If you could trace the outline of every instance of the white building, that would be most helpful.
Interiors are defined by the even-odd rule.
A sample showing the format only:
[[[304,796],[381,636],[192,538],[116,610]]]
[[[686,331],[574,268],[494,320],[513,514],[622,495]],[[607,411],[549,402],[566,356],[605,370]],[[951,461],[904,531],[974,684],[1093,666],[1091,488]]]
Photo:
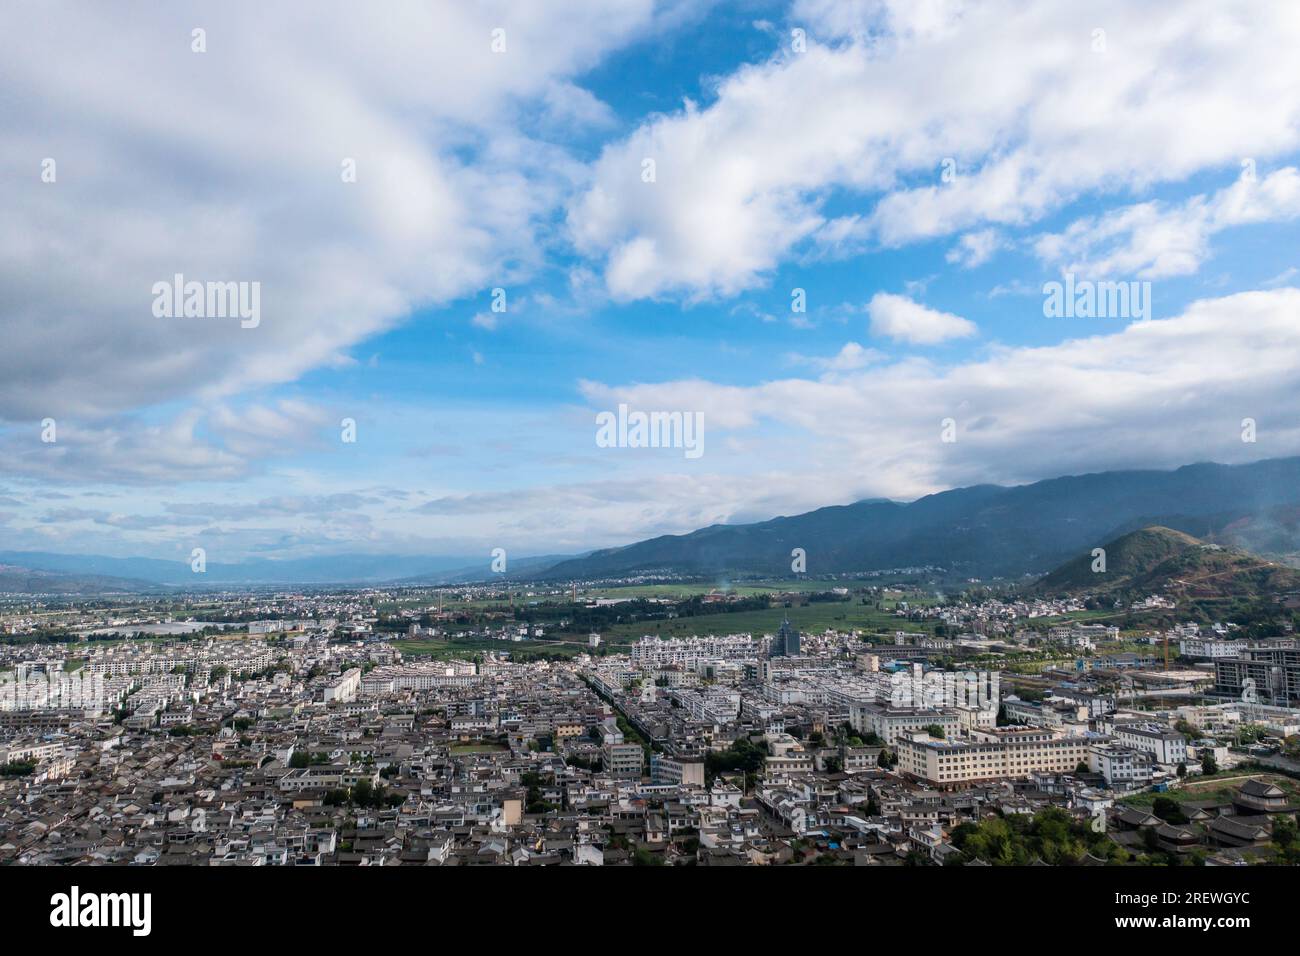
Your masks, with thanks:
[[[1248,648],[1249,642],[1244,639],[1222,639],[1199,637],[1184,638],[1179,641],[1180,654],[1188,657],[1212,660],[1238,658]]]
[[[953,736],[961,731],[963,724],[962,718],[954,711],[917,708],[891,708],[872,702],[852,702],[849,709],[849,723],[861,734],[874,734],[887,744],[893,745],[902,733],[921,730],[932,725],[940,727],[946,736]]]
[[[1174,767],[1188,760],[1186,740],[1182,734],[1164,725],[1155,723],[1116,723],[1111,733],[1121,745],[1150,754],[1155,762],[1163,766]]]
[[[899,772],[941,788],[952,788],[999,780],[1027,777],[1038,771],[1057,773],[1069,773],[1088,760],[1088,748],[1097,740],[1081,736],[1060,736],[1045,728],[998,728],[973,732],[969,737],[954,740],[936,739],[923,732],[901,733],[896,743]]]
[[[355,700],[361,687],[362,673],[361,668],[351,668],[323,689],[323,701],[328,702],[336,702],[347,703]]]
[[[1124,791],[1148,786],[1152,778],[1152,759],[1149,753],[1113,744],[1099,743],[1089,747],[1087,760],[1090,770],[1101,774],[1112,789]]]

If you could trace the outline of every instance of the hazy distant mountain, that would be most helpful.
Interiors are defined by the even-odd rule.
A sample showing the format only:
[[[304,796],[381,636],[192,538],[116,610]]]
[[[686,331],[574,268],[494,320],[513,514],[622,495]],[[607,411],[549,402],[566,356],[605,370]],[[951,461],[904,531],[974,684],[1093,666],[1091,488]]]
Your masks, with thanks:
[[[808,575],[926,566],[941,567],[955,576],[987,578],[1042,574],[1088,550],[1132,531],[1156,525],[1184,532],[1204,540],[1300,563],[1300,457],[1235,466],[1197,463],[1171,471],[1116,471],[1051,479],[1016,487],[981,485],[947,491],[906,503],[876,499],[748,524],[711,526],[683,535],[665,536],[578,556],[510,557],[506,579],[531,578],[557,580],[604,578],[657,570],[696,575],[756,574],[789,576],[792,548],[806,550]],[[187,561],[0,551],[0,562],[28,569],[137,579],[177,587],[297,584],[433,584],[493,580],[489,556],[434,557],[346,554],[287,560],[258,559],[232,564],[209,560],[206,575],[193,575]]]
[[[681,536],[663,536],[555,564],[544,577],[590,579],[658,569],[701,574],[753,573],[789,575],[792,548],[806,549],[808,575],[931,565],[965,577],[1040,575],[1077,554],[1132,530],[1155,524],[1190,533],[1210,541],[1278,555],[1300,553],[1300,457],[1235,466],[1197,463],[1171,471],[1118,471],[1050,479],[1018,487],[976,486],[934,494],[910,503],[868,501],[745,525],[715,525]]]
[[[8,564],[0,564],[0,593],[39,594],[87,594],[138,593],[142,591],[156,590],[157,586],[147,581],[106,576],[32,569]]]
[[[237,563],[214,562],[210,553],[204,574],[194,574],[188,561],[171,561],[141,557],[119,558],[103,556],[8,551],[0,553],[0,562],[36,570],[137,579],[157,585],[188,588],[227,585],[310,584],[370,584],[423,575],[429,576],[466,569],[474,559],[467,557],[416,557],[400,555],[344,554],[285,560],[258,559]]]
[[[497,574],[491,570],[491,558],[487,557],[472,564],[451,570],[418,575],[388,582],[397,586],[413,586],[469,583],[495,580],[512,581],[530,579],[538,573],[558,564],[581,556],[569,555],[534,556],[508,559],[505,572]]]
[[[1208,543],[1166,527],[1150,527],[1126,534],[1100,546],[1105,552],[1105,571],[1096,570],[1092,548],[1049,573],[1035,585],[1035,590],[1045,594],[1067,594],[1124,590],[1175,597],[1207,596],[1252,598],[1300,588],[1300,572],[1247,551]]]

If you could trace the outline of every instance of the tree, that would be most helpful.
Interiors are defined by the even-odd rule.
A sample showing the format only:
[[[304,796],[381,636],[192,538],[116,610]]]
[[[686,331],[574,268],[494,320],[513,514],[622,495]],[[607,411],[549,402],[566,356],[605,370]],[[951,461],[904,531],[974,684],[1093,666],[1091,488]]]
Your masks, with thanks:
[[[1272,842],[1276,848],[1276,862],[1281,865],[1295,865],[1300,864],[1300,830],[1295,823],[1280,815],[1273,823]]]
[[[1187,773],[1187,767],[1185,762],[1180,762],[1177,767],[1176,774],[1179,778],[1185,778]]]
[[[945,739],[945,733],[943,727],[938,724],[929,724],[922,729],[932,737],[938,739]]]
[[[741,737],[734,742],[728,750],[719,752],[708,752],[705,759],[706,778],[710,783],[718,774],[743,770],[748,775],[757,774],[764,768],[767,755],[766,748],[753,743],[746,737]]]
[[[367,779],[361,779],[352,787],[351,794],[351,798],[354,803],[363,807],[369,806],[373,798],[374,790],[373,784]]]
[[[1202,772],[1205,775],[1212,775],[1218,772],[1218,766],[1213,753],[1207,751],[1204,755],[1201,762]]]
[[[1186,824],[1188,820],[1181,806],[1177,801],[1165,796],[1157,796],[1153,803],[1152,810],[1153,814],[1168,823],[1173,824]]]
[[[658,866],[663,865],[663,860],[658,855],[651,853],[646,847],[637,847],[634,852],[632,862],[634,866]]]
[[[1120,863],[1127,859],[1125,851],[1103,834],[1094,833],[1088,824],[1077,820],[1060,808],[1052,807],[1041,811],[1028,819],[1017,815],[1009,817],[990,817],[978,823],[964,823],[951,832],[952,845],[960,851],[950,862],[968,863],[978,859],[993,865],[1026,865],[1038,858],[1050,865],[1071,865],[1079,863],[1086,854]]]

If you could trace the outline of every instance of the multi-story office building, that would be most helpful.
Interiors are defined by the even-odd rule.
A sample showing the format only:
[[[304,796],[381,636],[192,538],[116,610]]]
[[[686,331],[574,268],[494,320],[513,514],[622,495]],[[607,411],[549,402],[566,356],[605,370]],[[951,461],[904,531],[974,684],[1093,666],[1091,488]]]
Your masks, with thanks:
[[[1214,660],[1237,658],[1250,646],[1246,639],[1221,639],[1210,637],[1183,637],[1179,642],[1180,655],[1187,657]]]
[[[1143,751],[1106,743],[1098,743],[1088,748],[1088,765],[1092,772],[1101,774],[1112,789],[1123,791],[1144,787],[1150,784],[1152,775],[1152,759],[1150,754]]]
[[[755,641],[746,635],[664,639],[645,637],[631,647],[629,654],[631,662],[637,668],[676,665],[692,669],[700,662],[752,658],[756,656]]]
[[[946,736],[951,736],[963,729],[962,717],[954,711],[922,708],[893,708],[878,703],[855,701],[849,706],[849,723],[861,734],[874,734],[887,744],[892,745],[902,733],[921,730],[932,725],[940,727]]]
[[[895,744],[900,773],[941,788],[951,788],[998,780],[1026,777],[1037,771],[1060,773],[1074,771],[1080,763],[1087,763],[1089,746],[1098,741],[1096,737],[1058,736],[1044,728],[997,728],[972,732],[970,736],[954,740],[937,739],[924,732],[907,732],[900,734]]]
[[[1111,732],[1119,744],[1149,754],[1156,763],[1167,766],[1175,766],[1188,760],[1186,741],[1182,734],[1165,725],[1154,723],[1115,723]]]
[[[322,692],[324,702],[331,702],[335,701],[345,703],[355,701],[361,686],[362,672],[360,668],[350,668],[346,672],[326,686]]]
[[[610,738],[602,748],[604,771],[617,778],[637,780],[641,777],[644,764],[644,750],[639,744],[615,742]]]
[[[683,759],[663,754],[651,754],[651,781],[656,784],[667,784],[681,786],[696,786],[703,788],[705,784],[704,763],[703,759]]]
[[[772,640],[769,651],[770,657],[794,657],[800,655],[801,649],[799,632],[789,621],[787,616],[780,626],[777,633]]]
[[[1284,705],[1289,701],[1300,700],[1300,649],[1281,647],[1248,649],[1238,658],[1215,660],[1215,694],[1244,700],[1248,690],[1253,690],[1254,700],[1263,703]]]

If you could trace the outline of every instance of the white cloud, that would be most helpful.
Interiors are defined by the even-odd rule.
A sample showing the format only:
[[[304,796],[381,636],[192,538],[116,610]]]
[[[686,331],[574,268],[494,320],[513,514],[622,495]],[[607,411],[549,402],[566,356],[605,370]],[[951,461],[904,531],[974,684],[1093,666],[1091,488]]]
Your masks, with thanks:
[[[1287,285],[1300,273],[1300,269],[1296,267],[1288,267],[1281,272],[1261,283],[1262,288],[1275,288],[1281,286]]]
[[[174,485],[189,481],[227,481],[245,478],[258,467],[257,459],[287,456],[319,442],[321,429],[335,421],[322,408],[297,400],[284,400],[272,405],[218,406],[207,412],[192,407],[158,424],[132,416],[119,416],[86,422],[73,419],[55,419],[54,442],[42,441],[42,427],[26,424],[8,429],[0,439],[0,454],[10,475],[76,483],[92,480],[103,485]]]
[[[1153,201],[1114,209],[1100,216],[1077,219],[1061,233],[1042,235],[1035,243],[1035,251],[1044,262],[1059,266],[1064,271],[1092,277],[1123,275],[1151,279],[1194,273],[1211,254],[1210,238],[1227,228],[1255,223],[1292,220],[1300,216],[1300,170],[1287,166],[1260,180],[1241,178],[1212,195],[1200,194],[1173,205]]]
[[[303,448],[317,440],[321,431],[328,426],[339,428],[339,418],[330,416],[325,409],[297,400],[281,400],[273,406],[249,404],[238,409],[220,405],[212,411],[208,423],[212,432],[221,439],[227,449],[246,458],[256,458]]]
[[[795,354],[789,355],[789,360],[795,364],[809,365],[831,373],[854,371],[883,360],[884,355],[877,350],[866,348],[854,341],[845,344],[837,354],[828,358]]]
[[[975,324],[960,316],[928,308],[906,297],[882,292],[875,294],[867,306],[872,334],[915,344],[934,344],[951,339],[975,336],[978,330]]]
[[[586,192],[570,205],[568,222],[579,251],[604,262],[607,287],[618,298],[726,296],[762,284],[772,269],[810,242],[823,253],[839,247],[893,246],[959,232],[1028,224],[1082,195],[1141,190],[1254,157],[1262,161],[1300,146],[1300,90],[1288,65],[1300,40],[1300,6],[1195,0],[1147,6],[1112,0],[1084,5],[997,0],[977,5],[953,3],[803,3],[794,12],[810,17],[812,46],[802,55],[783,49],[767,62],[743,67],[718,83],[714,100],[653,119],[601,153]],[[830,218],[824,205],[832,192],[862,207]],[[1093,53],[1092,30],[1105,23],[1107,50]],[[654,183],[642,182],[641,163],[649,157],[657,163]],[[941,167],[951,157],[959,173],[952,182],[940,182]]]
[[[0,158],[0,286],[5,289],[6,348],[0,351],[0,420],[37,420],[47,415],[110,415],[159,401],[223,398],[248,387],[290,380],[425,307],[524,277],[538,263],[551,214],[582,171],[576,159],[538,137],[543,126],[607,121],[605,108],[572,82],[606,53],[654,27],[654,0],[568,3],[563,18],[536,3],[392,2],[372,17],[341,1],[267,6],[169,2],[127,15],[90,3],[18,3],[0,11],[0,52],[9,91],[0,126],[7,147]],[[263,318],[254,330],[216,319],[161,319],[153,317],[151,286],[180,272],[190,279],[260,282]],[[506,29],[507,53],[491,53],[490,30]],[[206,29],[207,52],[191,52],[191,29]],[[41,182],[42,160],[56,160],[56,182]],[[356,182],[343,182],[344,160],[355,160]]]
[[[993,229],[987,229],[969,233],[960,237],[956,246],[949,250],[945,257],[948,262],[960,265],[965,268],[974,268],[990,260],[995,253],[1004,246],[1004,241],[999,233]]]
[[[1015,483],[1066,474],[1129,467],[1172,467],[1199,460],[1242,461],[1300,453],[1300,425],[1278,410],[1290,407],[1300,386],[1300,289],[1279,289],[1195,302],[1176,318],[1135,323],[1116,333],[1075,338],[1054,346],[1001,348],[985,359],[945,366],[912,358],[828,380],[786,379],[743,388],[695,380],[622,386],[585,382],[584,393],[596,407],[612,407],[621,400],[642,408],[706,408],[706,425],[713,429],[709,468],[729,468],[716,429],[750,432],[751,443],[776,456],[776,435],[805,433],[799,452],[801,485],[816,485],[824,502],[879,495],[906,499],[950,487],[985,482]],[[1255,417],[1260,427],[1258,443],[1242,443],[1240,421]],[[953,445],[940,442],[941,420],[956,419],[958,439]],[[1035,304],[1034,321],[1044,321]]]
[[[245,476],[249,464],[243,457],[196,434],[202,415],[190,410],[163,424],[149,424],[129,417],[92,425],[56,420],[56,442],[42,442],[39,427],[27,425],[7,431],[0,446],[7,474],[68,482],[91,479],[103,483],[148,483],[169,484],[182,481],[227,480]]]
[[[965,0],[795,0],[790,15],[792,22],[807,22],[818,35],[833,37],[852,37],[861,41],[887,35],[900,39],[935,38],[950,34],[957,27],[966,4]]]

